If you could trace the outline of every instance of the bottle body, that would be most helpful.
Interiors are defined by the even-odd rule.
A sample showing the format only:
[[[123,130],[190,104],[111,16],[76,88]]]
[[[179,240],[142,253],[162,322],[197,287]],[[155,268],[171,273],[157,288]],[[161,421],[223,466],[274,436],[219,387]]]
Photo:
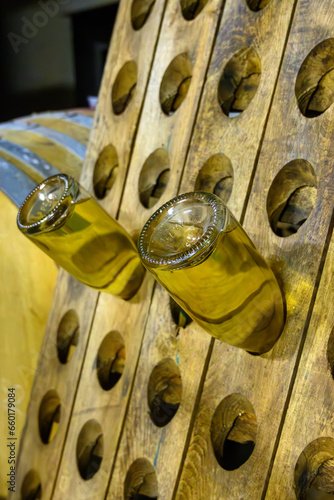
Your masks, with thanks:
[[[154,242],[154,214],[150,221],[151,231],[147,225],[141,242],[140,252],[144,264],[160,283],[189,315],[193,320],[214,337],[220,340],[255,353],[261,353],[270,350],[280,335],[284,324],[284,309],[282,295],[275,277],[265,260],[256,249],[246,233],[219,199],[206,193],[190,193],[172,200],[175,206],[185,201],[185,196],[190,198],[192,205],[185,203],[183,209],[174,215],[174,221],[169,221],[169,234],[173,234],[173,223],[177,223],[178,234],[174,233],[174,239],[179,240],[178,249],[182,250],[178,256],[174,253],[172,259],[168,258],[161,261],[161,250],[158,258],[152,258],[153,254],[158,255],[157,246]],[[204,217],[196,215],[195,228],[189,242],[189,233],[192,229],[190,211],[197,210],[196,201],[200,204],[212,202],[214,200],[215,207],[212,214],[206,207]],[[213,221],[217,229],[206,237],[206,226],[211,231]],[[156,221],[158,225],[164,224],[161,212]],[[200,249],[191,251],[191,242]],[[182,224],[188,236],[182,235]],[[186,218],[181,212],[188,212]],[[165,212],[171,211],[170,205]],[[196,200],[196,195],[203,196]],[[215,219],[211,218],[215,211]],[[202,222],[197,220],[202,217]]]
[[[144,270],[134,244],[130,237],[122,227],[104,211],[96,201],[73,179],[62,174],[48,179],[38,186],[27,198],[21,208],[18,217],[18,225],[22,232],[62,267],[80,281],[98,290],[129,299],[136,293],[142,281],[144,274]],[[44,207],[40,200],[41,196],[45,198],[55,199]]]

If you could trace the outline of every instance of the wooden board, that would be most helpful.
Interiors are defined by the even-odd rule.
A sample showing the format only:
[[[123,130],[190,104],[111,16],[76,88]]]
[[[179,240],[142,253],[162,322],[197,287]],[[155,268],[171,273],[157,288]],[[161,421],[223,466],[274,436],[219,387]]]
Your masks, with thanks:
[[[311,71],[301,83],[299,69],[313,46],[331,36],[331,0],[321,0],[317,5],[309,0],[262,0],[263,10],[256,11],[255,1],[227,0],[220,23],[223,1],[200,2],[201,11],[195,19],[183,19],[181,10],[188,2],[176,0],[155,4],[142,30],[131,29],[132,1],[122,0],[109,54],[82,181],[91,192],[96,192],[97,174],[109,164],[112,168],[102,186],[101,204],[135,236],[156,207],[176,194],[206,185],[230,198],[229,204],[273,269],[286,296],[287,320],[283,335],[271,351],[258,357],[213,340],[192,323],[182,330],[173,323],[167,294],[158,286],[154,289],[152,277],[147,276],[138,294],[127,303],[111,296],[100,296],[94,317],[95,292],[88,299],[73,297],[73,306],[86,318],[81,360],[73,363],[72,378],[58,376],[59,366],[50,365],[50,373],[36,378],[21,456],[18,491],[29,465],[39,471],[41,459],[43,499],[132,498],[137,494],[155,498],[197,499],[278,498],[292,494],[292,476],[281,489],[286,464],[296,461],[297,452],[287,454],[279,444],[281,435],[290,444],[297,425],[299,394],[292,392],[296,374],[297,383],[305,377],[301,355],[308,328],[328,240],[332,215],[332,178],[330,127],[333,120],[333,107],[319,116],[318,108],[331,94],[330,41],[326,50],[317,52],[311,65],[304,63],[303,72]],[[41,444],[36,423],[40,400],[52,381],[60,392],[67,383],[67,406],[52,444]],[[104,357],[107,343],[120,367],[120,378],[112,389],[101,388],[101,364],[115,362]],[[159,397],[168,398],[175,415],[166,426],[160,426]],[[247,447],[248,459],[238,468],[228,446],[231,440]],[[61,280],[50,320],[62,311],[65,289],[71,297],[72,288]],[[211,440],[211,427],[217,435],[224,455],[218,464]],[[291,203],[307,219],[291,222]],[[315,86],[313,71],[318,72],[324,70]],[[317,436],[325,421],[319,419],[315,431]],[[302,432],[298,450],[307,444]],[[46,342],[41,352],[40,364],[45,359]],[[291,396],[293,415],[286,413]],[[286,238],[278,235],[289,231],[298,231]],[[210,164],[206,163],[212,155],[220,155]],[[220,414],[223,430],[216,426]],[[161,397],[161,384],[168,387]],[[149,64],[141,63],[149,53]],[[121,81],[116,81],[121,68]],[[46,473],[49,483],[44,487]]]
[[[79,283],[73,278],[61,271],[59,275],[54,298],[44,337],[29,405],[23,437],[21,441],[19,463],[16,478],[16,493],[11,496],[19,498],[21,486],[27,473],[32,469],[38,472],[41,480],[43,496],[50,498],[53,487],[53,482],[56,472],[55,464],[59,463],[62,450],[62,444],[66,437],[67,425],[70,417],[77,384],[81,370],[81,361],[85,353],[87,339],[90,332],[91,323],[97,300],[97,292]],[[50,390],[56,391],[59,397],[61,407],[59,427],[53,441],[47,444],[42,443],[39,428],[39,414],[42,401],[44,397]],[[66,313],[73,309],[78,316],[79,328],[79,339],[71,359],[66,365],[59,362],[57,351],[57,334],[61,321]]]
[[[134,30],[131,23],[132,15],[131,7],[133,2],[129,0],[125,0],[119,4],[111,45],[109,49],[102,82],[92,131],[90,136],[89,149],[80,183],[94,195],[94,189],[94,174],[97,161],[103,150],[110,145],[115,148],[116,158],[113,166],[115,170],[111,173],[111,190],[106,189],[106,194],[100,200],[101,205],[111,214],[117,214],[131,155],[134,140],[136,135],[137,123],[140,116],[157,41],[165,7],[165,0],[155,2],[145,23],[140,29]],[[133,61],[137,69],[137,77],[132,81],[130,77],[130,87],[127,86],[127,73],[121,73],[120,82],[124,87],[123,95],[129,95],[125,100],[124,111],[118,114],[114,113],[112,92],[120,72],[125,65]],[[152,2],[138,2],[149,6]]]
[[[68,436],[53,498],[60,498],[71,495],[78,498],[88,493],[96,499],[102,497],[106,492],[129,399],[151,298],[153,283],[152,277],[147,276],[147,281],[135,298],[126,304],[112,297],[101,297],[97,310],[96,319],[88,349],[91,355],[86,358]],[[211,10],[204,10],[191,25],[182,18],[178,0],[173,0],[168,5],[166,10],[143,109],[143,114],[139,126],[119,215],[120,222],[132,234],[137,234],[154,208],[146,209],[140,202],[138,188],[140,174],[142,166],[147,158],[158,146],[168,149],[172,173],[164,197],[169,197],[176,193],[196,112],[209,58],[219,11],[222,5],[219,0],[211,3]],[[193,65],[193,74],[189,91],[182,105],[173,116],[166,116],[161,110],[158,91],[165,69],[173,58],[187,50],[192,55]],[[115,388],[105,393],[98,384],[93,360],[105,335],[115,329],[123,335],[127,358],[123,377]],[[88,483],[76,473],[76,445],[81,428],[88,419],[94,419],[98,421],[103,431],[104,453],[100,471]],[[92,380],[93,376],[94,385],[87,385],[87,380]],[[73,482],[73,467],[77,479]],[[166,54],[166,44],[170,49]],[[113,422],[112,428],[107,424]]]
[[[332,371],[333,367],[333,360],[330,354],[333,340],[333,334],[334,316],[332,307],[327,306],[333,302],[334,294],[333,286],[334,246],[334,241],[332,237],[321,279],[313,312],[294,385],[287,412],[266,495],[266,499],[279,499],[283,497],[288,500],[296,499],[295,490],[294,471],[299,457],[310,443],[315,440],[324,437],[334,437],[333,415],[334,387]],[[311,466],[309,471],[316,473],[318,469]],[[319,455],[324,449],[320,444],[319,449]],[[325,460],[320,460],[320,464]]]
[[[201,498],[209,496],[213,498],[259,498],[264,493],[269,467],[289,393],[289,389],[305,326],[307,326],[309,310],[331,218],[332,208],[331,191],[327,188],[334,174],[330,158],[330,137],[326,132],[332,119],[333,107],[317,118],[311,120],[302,116],[298,108],[293,90],[300,65],[312,47],[325,37],[324,26],[327,22],[330,3],[322,2],[316,17],[310,2],[300,1],[297,5],[297,9],[263,143],[243,226],[271,265],[282,286],[287,301],[287,319],[283,334],[273,349],[265,355],[254,357],[243,351],[215,342],[202,396],[176,498]],[[306,223],[293,236],[282,238],[273,233],[269,223],[267,211],[267,198],[270,186],[278,173],[288,162],[300,158],[308,161],[315,170],[317,182],[317,195],[314,208]],[[210,430],[212,417],[219,403],[226,397],[239,392],[246,397],[253,406],[257,420],[258,429],[254,451],[248,460],[240,468],[231,471],[225,470],[218,464],[211,445]],[[304,34],[309,22],[308,47],[305,48]],[[301,44],[296,43],[295,35],[299,31]],[[281,182],[276,191],[284,190],[285,184]],[[304,15],[308,5],[309,17]]]
[[[273,25],[276,21],[272,10],[265,9],[256,19],[254,27],[249,22],[254,19],[254,13],[249,12],[244,0],[226,2],[205,86],[182,181],[180,191],[185,192],[193,190],[200,167],[213,155],[227,151],[234,169],[234,188],[230,202],[236,216],[241,216],[263,128],[277,76],[284,44],[283,30],[288,30],[292,6],[289,11],[284,4],[275,5],[286,15],[281,24],[281,31],[271,49],[266,51],[268,37],[272,36]],[[206,367],[210,352],[211,337],[192,323],[184,329],[178,329],[172,319],[167,293],[157,285],[143,342],[136,379],[117,459],[109,490],[108,498],[122,498],[125,478],[132,463],[144,457],[154,465],[157,477],[159,495],[161,499],[173,498],[174,490],[181,468],[188,435]],[[262,84],[249,108],[236,118],[230,118],[224,115],[216,98],[219,80],[225,65],[235,52],[242,48],[244,43],[238,35],[240,30],[244,30],[247,43],[251,45],[252,33],[256,32],[256,49],[271,67],[271,71],[264,71]],[[182,385],[182,397],[180,406],[174,418],[166,427],[158,428],[150,418],[147,391],[152,370],[165,358],[173,359],[180,370]],[[239,21],[234,33],[230,31],[230,38],[226,38],[226,33],[236,16]],[[244,156],[240,143],[249,152]],[[262,125],[259,129],[254,127],[255,121]]]
[[[52,331],[47,330],[41,351],[39,364],[46,369],[46,375],[39,369],[32,392],[27,418],[27,425],[20,445],[19,472],[16,478],[16,494],[10,494],[10,498],[20,498],[21,491],[25,478],[34,488],[34,482],[28,474],[31,469],[35,470],[39,475],[42,489],[43,499],[51,498],[65,440],[69,421],[80,375],[91,324],[94,314],[98,293],[79,284],[65,273],[60,274],[49,323],[55,325]],[[87,154],[81,177],[82,184],[93,193],[93,183],[94,167],[98,156],[103,146],[109,144],[110,136],[117,139],[119,165],[116,183],[102,202],[103,206],[112,216],[116,216],[125,179],[132,144],[140,112],[155,46],[154,42],[158,35],[164,7],[164,2],[157,3],[150,16],[146,26],[142,30],[134,31],[130,26],[130,10],[131,0],[126,0],[120,5],[100,91],[99,101]],[[80,354],[76,354],[77,360],[73,359],[67,370],[60,365],[57,357],[53,359],[53,363],[45,364],[45,350],[49,348],[49,342],[54,340],[56,322],[61,320],[65,306],[69,301],[72,308],[78,312],[80,322],[83,326],[80,338]],[[140,69],[138,84],[132,101],[123,115],[114,117],[111,110],[110,93],[110,85],[122,65],[130,59],[137,59],[145,53],[145,60],[137,65]],[[40,400],[49,388],[57,391],[64,408],[56,437],[52,443],[45,445],[38,435],[37,423]],[[10,130],[9,134],[14,143],[18,141]],[[109,107],[104,106],[108,95]],[[28,140],[26,136],[22,139],[22,131],[20,141]],[[46,470],[41,464],[47,464]],[[39,148],[37,153],[43,155]]]

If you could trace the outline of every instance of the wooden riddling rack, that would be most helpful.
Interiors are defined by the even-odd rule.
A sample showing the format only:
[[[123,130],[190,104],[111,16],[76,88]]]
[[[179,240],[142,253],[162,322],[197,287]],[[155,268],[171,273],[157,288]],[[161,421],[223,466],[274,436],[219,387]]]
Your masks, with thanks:
[[[84,186],[100,198],[101,205],[135,237],[153,210],[179,192],[216,188],[272,267],[285,293],[287,316],[284,333],[271,351],[259,357],[214,340],[192,322],[183,329],[173,321],[168,295],[148,274],[135,298],[127,301],[88,289],[61,272],[40,356],[20,452],[15,499],[132,499],[136,498],[183,499],[295,499],[294,469],[300,455],[314,439],[333,436],[333,381],[327,358],[333,363],[331,339],[327,347],[333,325],[331,273],[333,268],[332,217],[333,181],[330,132],[334,116],[333,106],[321,114],[302,110],[297,105],[305,102],[304,89],[295,84],[300,74],[306,73],[311,85],[314,74],[322,78],[328,70],[328,59],[334,60],[334,50],[328,42],[298,74],[305,58],[316,45],[333,36],[333,2],[329,0],[276,0],[257,2],[242,0],[211,0],[197,2],[198,10],[189,9],[190,1],[121,0],[108,57],[82,179]],[[211,439],[212,416],[220,416],[225,435],[237,434],[237,418],[250,411],[253,421],[247,440],[256,444],[248,459],[238,468],[229,467],[229,454],[221,458]],[[304,188],[304,205],[314,202],[308,218],[295,234],[288,237],[277,236],[270,227],[269,216],[299,188]],[[240,75],[239,100],[246,109],[235,117],[226,116],[229,101],[218,89],[225,66]],[[99,357],[107,364],[119,353],[122,375],[113,387],[105,391],[99,381]],[[325,489],[330,481],[332,441],[327,439],[312,444],[312,466],[318,453],[330,461],[318,475]],[[166,426],[148,406],[148,393],[178,409]],[[37,422],[51,413],[60,422],[52,442],[43,444]],[[68,363],[60,363],[57,354],[57,337],[71,335],[76,346]],[[330,93],[331,81],[320,87],[322,104]]]

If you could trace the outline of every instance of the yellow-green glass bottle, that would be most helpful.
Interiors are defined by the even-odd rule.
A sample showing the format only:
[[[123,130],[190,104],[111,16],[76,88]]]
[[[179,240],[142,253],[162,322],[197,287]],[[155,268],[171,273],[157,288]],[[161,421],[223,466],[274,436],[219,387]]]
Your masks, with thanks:
[[[212,194],[194,192],[178,196],[165,204],[154,213],[142,230],[138,245],[141,258],[144,265],[192,319],[215,338],[254,353],[262,353],[271,349],[281,334],[284,324],[284,307],[282,294],[274,274],[243,229],[220,198]]]
[[[17,219],[17,224],[21,232],[52,258],[63,268],[80,281],[91,287],[129,300],[140,287],[145,271],[142,265],[136,248],[131,238],[123,228],[112,218],[105,211],[73,178],[64,174],[60,174],[49,178],[36,187],[27,197],[20,208]]]

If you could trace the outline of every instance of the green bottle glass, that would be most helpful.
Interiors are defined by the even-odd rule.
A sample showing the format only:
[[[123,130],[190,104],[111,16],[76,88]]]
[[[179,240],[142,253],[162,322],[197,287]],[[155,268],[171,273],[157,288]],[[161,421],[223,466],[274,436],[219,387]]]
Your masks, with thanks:
[[[281,334],[284,324],[284,307],[282,294],[274,274],[243,229],[220,198],[212,194],[194,192],[178,196],[165,204],[154,213],[143,228],[139,240],[139,253],[144,265],[190,317],[215,338],[248,351],[259,354],[270,350]]]

